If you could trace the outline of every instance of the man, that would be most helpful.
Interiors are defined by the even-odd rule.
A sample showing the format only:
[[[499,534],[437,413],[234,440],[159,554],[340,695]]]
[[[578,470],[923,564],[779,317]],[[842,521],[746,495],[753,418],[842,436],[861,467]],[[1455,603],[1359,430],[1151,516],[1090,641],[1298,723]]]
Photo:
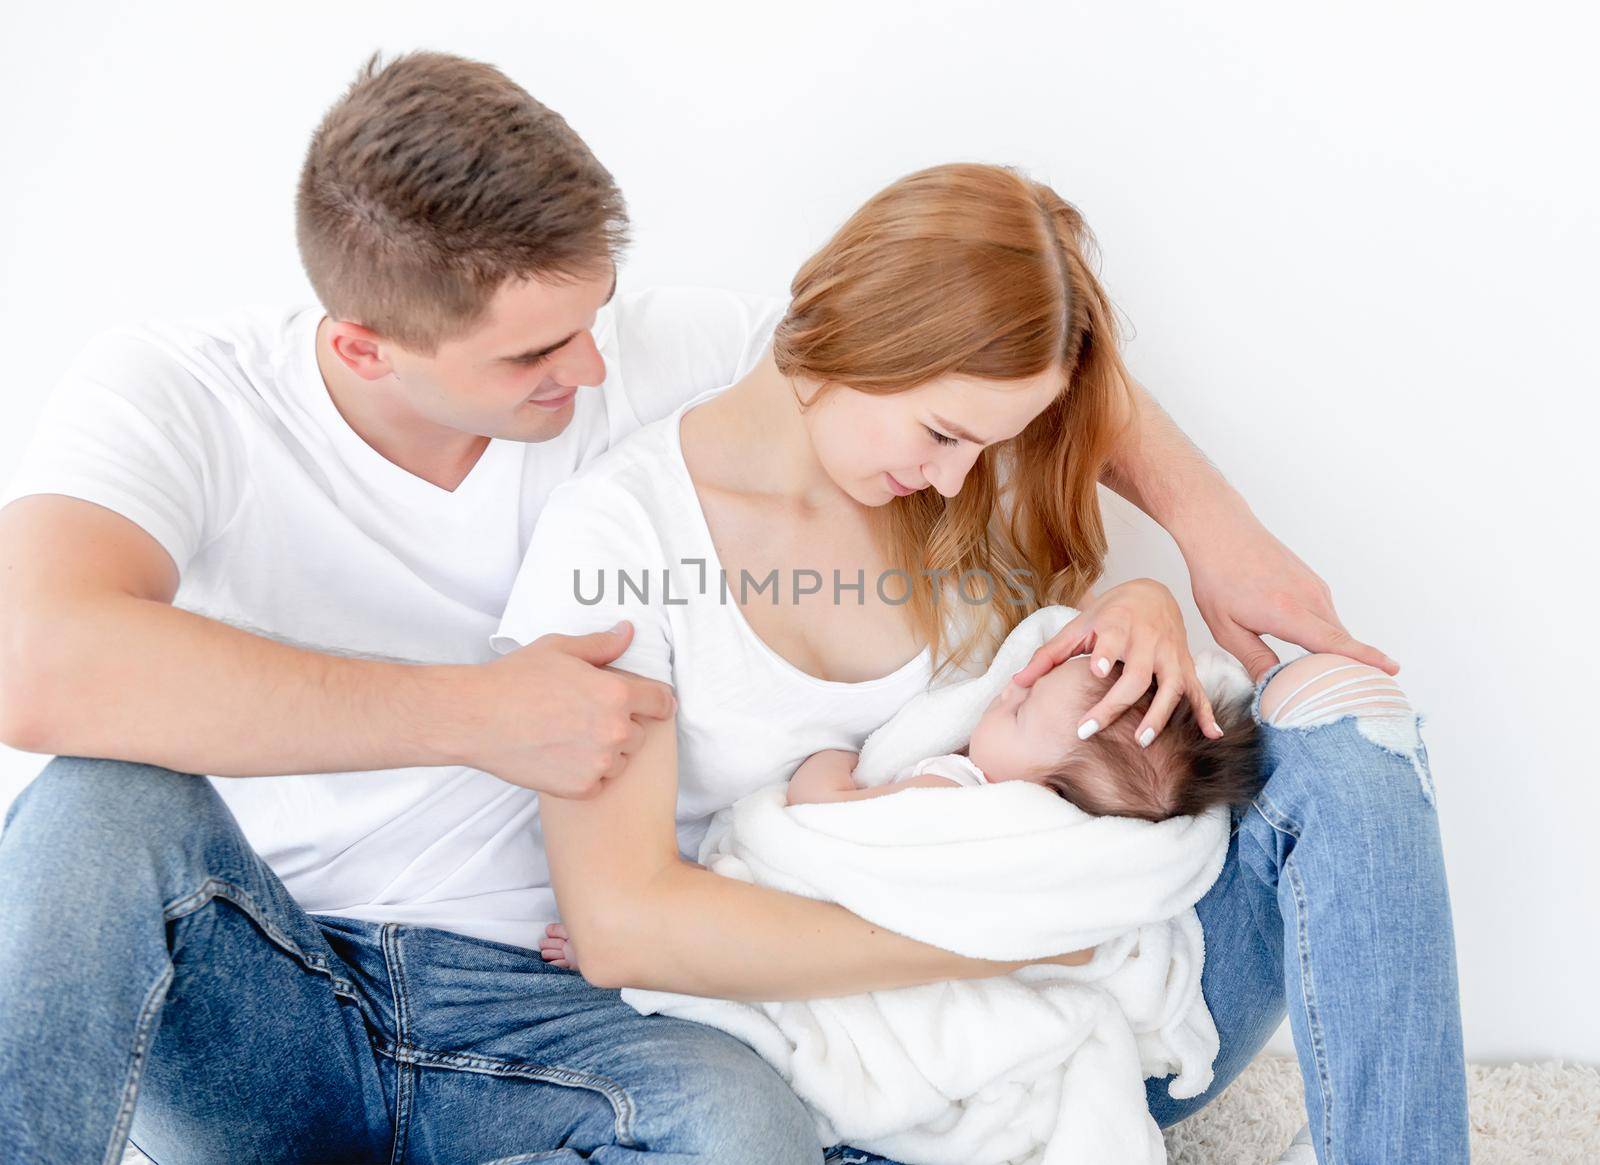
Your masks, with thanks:
[[[736,380],[760,354],[783,305],[711,291],[661,290],[614,297],[627,216],[612,178],[561,119],[488,65],[422,52],[365,68],[312,137],[298,194],[298,241],[320,308],[113,333],[96,340],[67,374],[0,514],[0,739],[58,756],[14,807],[0,850],[0,1144],[12,1161],[114,1160],[127,1133],[161,1161],[395,1159],[802,1160],[817,1149],[804,1110],[760,1058],[717,1031],[594,1004],[595,988],[541,966],[524,899],[547,875],[527,842],[538,794],[582,797],[621,772],[647,718],[671,714],[670,691],[602,667],[623,652],[628,632],[546,639],[499,659],[487,646],[545,495],[609,445],[700,391]],[[1160,521],[1182,545],[1210,629],[1257,676],[1277,661],[1258,634],[1388,664],[1341,629],[1324,584],[1254,520],[1247,507],[1141,391],[1138,423],[1107,484]]]

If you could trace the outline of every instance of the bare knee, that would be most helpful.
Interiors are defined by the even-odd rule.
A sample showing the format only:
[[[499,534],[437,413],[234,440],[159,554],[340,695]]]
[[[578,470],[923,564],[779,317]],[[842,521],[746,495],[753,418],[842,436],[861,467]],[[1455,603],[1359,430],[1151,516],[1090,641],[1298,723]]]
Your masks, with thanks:
[[[1337,654],[1317,653],[1294,660],[1278,672],[1263,690],[1260,707],[1262,721],[1279,727],[1306,727],[1328,723],[1345,716],[1376,718],[1410,717],[1414,711],[1404,691],[1393,678],[1378,668]]]

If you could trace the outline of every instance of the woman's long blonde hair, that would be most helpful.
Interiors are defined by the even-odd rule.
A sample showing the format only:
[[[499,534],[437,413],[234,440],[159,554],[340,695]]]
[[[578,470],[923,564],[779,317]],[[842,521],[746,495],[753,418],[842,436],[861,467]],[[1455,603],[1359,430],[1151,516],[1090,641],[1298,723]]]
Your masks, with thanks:
[[[800,269],[791,285],[792,303],[774,335],[774,356],[780,372],[869,393],[898,393],[951,373],[999,381],[1028,378],[1058,366],[1064,374],[1059,395],[1017,438],[984,449],[954,499],[926,489],[875,510],[884,552],[912,581],[907,609],[940,670],[964,665],[975,651],[991,649],[1037,605],[1076,602],[1101,573],[1107,548],[1096,485],[1134,409],[1111,303],[1088,264],[1096,244],[1080,213],[1051,189],[1006,166],[949,163],[909,174],[872,197]],[[976,595],[973,579],[984,581],[994,600],[983,607],[989,617],[947,622],[945,606],[962,600],[945,579]]]

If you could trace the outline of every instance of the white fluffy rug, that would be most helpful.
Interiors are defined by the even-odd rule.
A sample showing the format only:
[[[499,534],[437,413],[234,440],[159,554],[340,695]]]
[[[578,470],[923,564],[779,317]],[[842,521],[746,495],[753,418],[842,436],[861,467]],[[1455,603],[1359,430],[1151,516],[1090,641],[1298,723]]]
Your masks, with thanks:
[[[1552,1061],[1532,1064],[1469,1065],[1469,1110],[1472,1160],[1475,1165],[1551,1165],[1558,1163],[1600,1164],[1600,1069]],[[1302,1082],[1294,1058],[1266,1055],[1259,1057],[1218,1099],[1187,1121],[1166,1132],[1170,1165],[1263,1165],[1276,1161],[1305,1119]]]
[[[1554,1062],[1502,1066],[1470,1065],[1469,1104],[1474,1165],[1595,1165],[1600,1162],[1600,1069]],[[1289,1057],[1261,1056],[1220,1097],[1194,1117],[1165,1133],[1170,1165],[1267,1165],[1276,1161],[1304,1120],[1302,1087],[1296,1062]],[[130,1148],[123,1165],[145,1165],[147,1159]]]

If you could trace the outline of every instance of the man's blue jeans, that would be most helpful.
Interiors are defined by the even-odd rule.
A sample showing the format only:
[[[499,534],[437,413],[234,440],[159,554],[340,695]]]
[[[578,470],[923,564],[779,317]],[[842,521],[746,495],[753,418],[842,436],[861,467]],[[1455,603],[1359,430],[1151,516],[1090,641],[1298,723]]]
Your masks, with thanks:
[[[433,929],[308,916],[253,851],[208,781],[147,766],[63,757],[51,763],[15,804],[0,844],[0,1160],[17,1165],[116,1162],[127,1136],[160,1165],[280,1162],[659,1162],[682,1165],[745,1161],[814,1165],[823,1156],[811,1120],[786,1083],[750,1049],[725,1033],[687,1021],[643,1016],[577,974],[545,964],[538,953]]]
[[[65,758],[54,760],[14,805],[0,843],[0,1159],[20,1163],[116,1162],[127,1135],[161,1165],[195,1162],[523,1162],[818,1163],[824,1153],[799,1102],[766,1063],[728,1035],[692,1023],[631,1012],[617,997],[523,950],[430,929],[307,916],[257,856],[206,781],[138,764]],[[1190,1101],[1172,1101],[1163,1080],[1147,1081],[1151,1112],[1164,1127],[1200,1109],[1249,1063],[1288,1011],[1302,1067],[1319,1162],[1466,1162],[1466,1095],[1452,925],[1432,792],[1419,779],[1427,768],[1367,739],[1349,719],[1310,729],[1264,727],[1268,781],[1252,807],[1237,814],[1225,869],[1197,908],[1208,942],[1202,988],[1223,1039],[1212,1090]],[[842,1145],[828,1151],[828,1161],[881,1161]]]

